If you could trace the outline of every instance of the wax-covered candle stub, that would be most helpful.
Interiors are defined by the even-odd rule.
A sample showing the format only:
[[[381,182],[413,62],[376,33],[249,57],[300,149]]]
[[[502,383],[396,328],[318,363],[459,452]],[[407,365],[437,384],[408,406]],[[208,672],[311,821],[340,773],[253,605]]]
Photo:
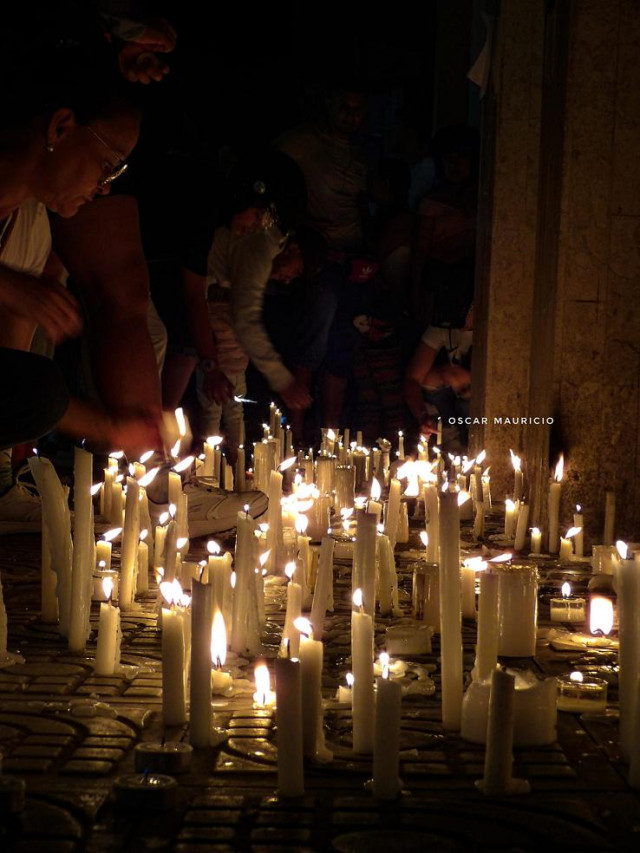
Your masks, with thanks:
[[[494,563],[499,574],[498,593],[499,606],[498,611],[499,637],[498,644],[498,655],[518,657],[532,656],[535,654],[538,598],[538,575],[535,566],[503,564]]]
[[[558,679],[558,688],[557,707],[560,711],[579,713],[600,713],[605,711],[607,706],[607,681],[590,675],[584,676],[582,672],[573,672],[568,676],[563,676]]]
[[[550,618],[552,622],[576,623],[581,624],[585,622],[586,616],[586,603],[585,599],[571,595],[571,588],[569,583],[565,582],[562,586],[562,598],[555,597],[550,599]]]
[[[396,625],[387,627],[385,633],[385,646],[389,654],[406,655],[415,655],[430,654],[432,649],[431,644],[432,628],[428,625],[418,623],[414,625]]]
[[[178,788],[178,782],[171,776],[164,774],[144,772],[140,774],[130,774],[116,778],[113,791],[117,806],[131,812],[140,810],[159,811],[173,808],[176,804]]]

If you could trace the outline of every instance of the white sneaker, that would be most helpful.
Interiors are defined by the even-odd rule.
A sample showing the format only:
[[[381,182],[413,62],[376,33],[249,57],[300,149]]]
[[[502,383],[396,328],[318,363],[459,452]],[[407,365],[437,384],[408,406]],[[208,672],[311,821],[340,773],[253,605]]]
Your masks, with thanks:
[[[41,532],[42,516],[42,508],[40,496],[17,481],[4,495],[0,496],[0,534],[19,533],[37,533]]]
[[[257,491],[247,491],[239,493],[225,491],[199,482],[185,484],[184,491],[188,496],[188,529],[191,538],[224,532],[236,528],[238,513],[248,506],[248,513],[254,518],[261,516],[268,508],[268,498],[264,493]],[[168,509],[168,504],[158,504],[149,500],[150,513],[154,521]]]

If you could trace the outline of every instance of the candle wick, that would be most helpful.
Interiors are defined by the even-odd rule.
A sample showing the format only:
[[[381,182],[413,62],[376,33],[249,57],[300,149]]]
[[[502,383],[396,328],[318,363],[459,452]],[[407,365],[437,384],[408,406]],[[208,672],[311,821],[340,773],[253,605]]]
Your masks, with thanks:
[[[222,668],[220,656],[217,656],[216,661],[216,669],[220,672]]]

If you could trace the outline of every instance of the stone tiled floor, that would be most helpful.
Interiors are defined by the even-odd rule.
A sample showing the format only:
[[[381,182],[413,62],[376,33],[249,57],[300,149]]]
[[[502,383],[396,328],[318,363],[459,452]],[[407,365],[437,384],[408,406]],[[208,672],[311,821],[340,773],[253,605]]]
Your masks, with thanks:
[[[557,743],[544,748],[516,749],[514,773],[532,783],[530,795],[490,801],[477,792],[474,782],[482,775],[484,750],[442,730],[439,697],[418,693],[404,698],[401,735],[403,796],[391,804],[375,802],[364,787],[371,773],[371,760],[352,754],[350,711],[331,700],[349,667],[349,568],[336,567],[335,614],[328,620],[323,685],[327,704],[325,723],[327,742],[335,754],[331,764],[306,767],[306,795],[301,801],[283,802],[276,795],[276,754],[273,712],[253,709],[249,693],[214,700],[214,724],[220,732],[217,746],[196,752],[190,772],[180,776],[174,805],[157,811],[134,808],[113,794],[117,778],[134,770],[134,746],[141,741],[188,739],[188,727],[162,732],[160,638],[156,625],[157,594],[153,589],[123,621],[123,656],[127,676],[97,677],[93,675],[94,638],[83,656],[70,655],[55,627],[39,623],[39,536],[13,536],[0,538],[0,568],[9,615],[9,649],[21,651],[27,662],[0,670],[0,745],[4,754],[0,805],[3,830],[0,849],[23,851],[165,851],[234,850],[276,853],[283,850],[400,851],[632,850],[640,836],[640,799],[628,786],[618,750],[616,720],[612,715],[586,720],[572,714],[559,714]],[[264,654],[268,660],[275,655],[283,619],[280,587],[269,598]],[[542,642],[534,666],[554,675],[579,661],[579,653],[554,653]],[[437,642],[431,655],[411,660],[412,679],[429,673],[439,688]],[[11,815],[6,790],[14,777],[27,781],[25,810]],[[542,569],[541,620],[550,591],[559,587],[565,573],[551,564]],[[409,612],[412,569],[408,555],[399,553],[401,605]],[[463,629],[466,674],[472,666],[476,627],[470,622]],[[571,574],[576,591],[586,584],[588,567],[576,566]],[[234,661],[237,674],[251,678],[252,662]],[[376,644],[382,648],[386,619],[376,620]],[[205,543],[192,545],[197,558]],[[97,627],[97,605],[92,624]]]

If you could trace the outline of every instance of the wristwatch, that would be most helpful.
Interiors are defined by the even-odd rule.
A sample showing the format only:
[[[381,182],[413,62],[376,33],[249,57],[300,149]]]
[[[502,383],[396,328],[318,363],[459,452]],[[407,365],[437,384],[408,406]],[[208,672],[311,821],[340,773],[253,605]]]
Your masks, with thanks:
[[[206,373],[211,372],[217,368],[217,364],[215,360],[211,358],[206,357],[199,360],[199,366],[202,371]]]

